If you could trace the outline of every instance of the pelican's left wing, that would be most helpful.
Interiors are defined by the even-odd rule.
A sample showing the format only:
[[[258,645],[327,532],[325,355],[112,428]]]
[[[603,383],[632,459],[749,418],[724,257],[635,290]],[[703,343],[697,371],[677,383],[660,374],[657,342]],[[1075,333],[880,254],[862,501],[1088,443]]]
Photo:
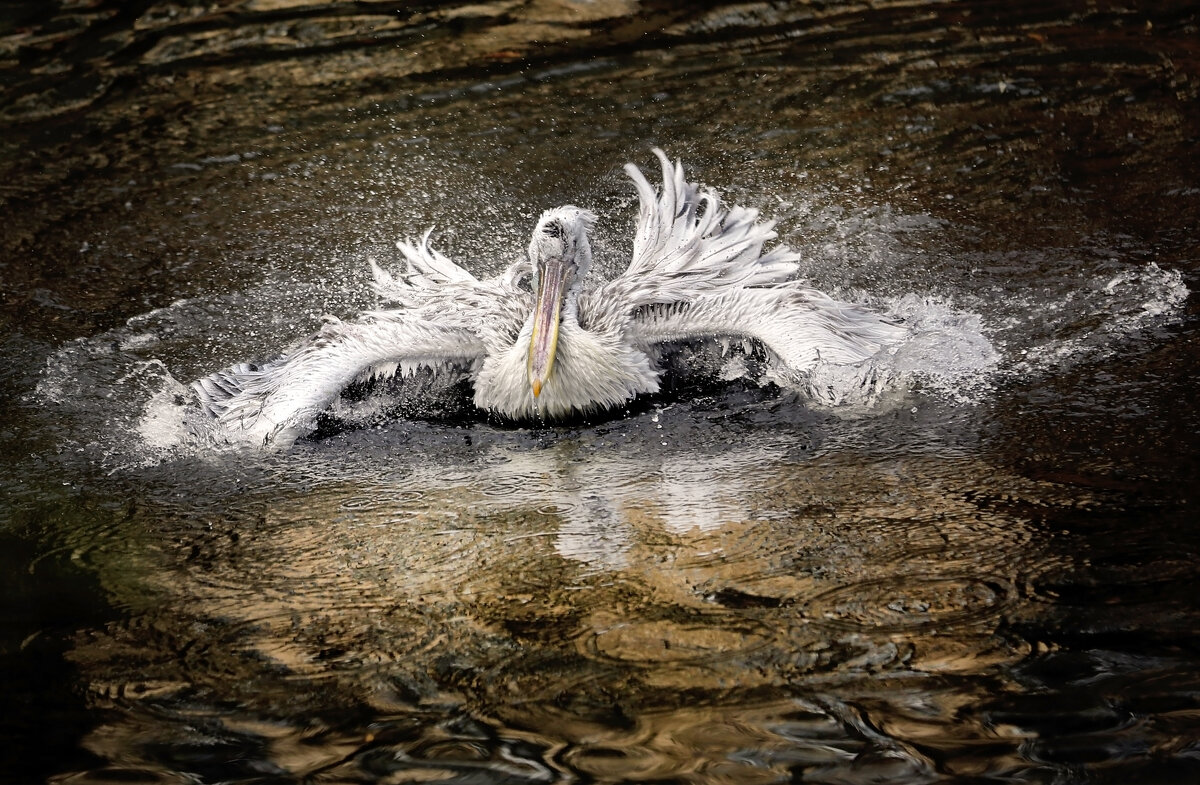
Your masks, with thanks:
[[[484,341],[476,331],[462,325],[444,324],[400,311],[371,312],[355,322],[344,322],[328,316],[319,331],[291,348],[278,359],[263,365],[239,364],[192,383],[204,411],[218,419],[231,439],[259,445],[275,444],[283,447],[313,429],[315,418],[331,404],[348,385],[359,379],[390,376],[422,366],[441,368],[453,363],[472,363],[485,353]]]
[[[838,301],[817,290],[805,287],[796,281],[771,286],[743,288],[672,303],[642,308],[633,315],[628,328],[633,339],[644,346],[688,340],[719,338],[748,338],[760,342],[781,364],[778,368],[784,375],[798,380],[820,363],[840,365],[863,362],[885,348],[902,342],[910,334],[904,326],[888,321],[860,306]]]
[[[636,304],[671,302],[702,294],[714,294],[741,287],[766,285],[786,280],[796,273],[799,255],[782,245],[764,253],[764,245],[775,238],[774,222],[761,220],[757,209],[724,204],[716,192],[686,180],[681,162],[672,163],[661,149],[653,149],[661,164],[662,187],[656,190],[633,163],[624,167],[635,186],[639,200],[639,213],[631,261],[626,271],[608,285]]]

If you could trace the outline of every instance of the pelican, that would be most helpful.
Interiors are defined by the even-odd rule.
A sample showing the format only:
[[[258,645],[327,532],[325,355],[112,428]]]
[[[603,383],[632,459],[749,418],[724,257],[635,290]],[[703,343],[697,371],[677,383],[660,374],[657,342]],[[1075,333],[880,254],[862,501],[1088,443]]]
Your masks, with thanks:
[[[636,397],[660,390],[660,360],[673,342],[701,339],[748,339],[761,344],[780,377],[800,381],[819,363],[858,364],[905,338],[906,329],[856,305],[837,301],[795,279],[799,254],[780,244],[765,252],[764,245],[776,238],[773,221],[760,220],[758,210],[724,204],[716,192],[686,180],[682,164],[655,148],[662,170],[662,187],[656,190],[633,163],[624,166],[636,189],[640,208],[628,269],[610,281],[589,281],[592,254],[589,236],[597,216],[585,209],[567,205],[543,212],[534,229],[527,256],[494,277],[481,280],[430,246],[430,230],[419,241],[405,240],[396,243],[408,266],[403,274],[394,276],[370,260],[374,289],[390,308],[367,312],[352,322],[326,316],[320,329],[265,365],[239,364],[192,383],[201,406],[229,439],[263,445],[286,445],[315,428],[315,420],[354,382],[416,373],[420,368],[471,381],[476,407],[512,421],[548,421],[622,407]]]

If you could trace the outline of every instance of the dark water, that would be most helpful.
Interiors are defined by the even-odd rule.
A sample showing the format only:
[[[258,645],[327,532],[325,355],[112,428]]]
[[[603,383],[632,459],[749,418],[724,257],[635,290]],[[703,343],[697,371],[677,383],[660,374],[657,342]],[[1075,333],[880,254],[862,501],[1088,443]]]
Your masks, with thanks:
[[[0,546],[0,779],[6,782],[872,782],[1189,783],[1200,781],[1200,585],[1197,243],[1200,220],[1200,13],[1189,3],[654,3],[330,4],[244,0],[210,3],[9,2],[0,15],[0,316],[3,320]],[[367,305],[366,258],[396,264],[395,238],[435,225],[440,248],[477,271],[494,272],[518,255],[540,210],[570,201],[598,211],[597,264],[616,271],[629,244],[636,203],[619,166],[649,163],[657,144],[726,196],[775,218],[813,284],[926,327],[875,397],[826,409],[775,387],[699,379],[605,420],[557,427],[503,428],[446,401],[266,456],[172,451],[154,403],[203,372],[276,350],[330,313],[346,316]]]

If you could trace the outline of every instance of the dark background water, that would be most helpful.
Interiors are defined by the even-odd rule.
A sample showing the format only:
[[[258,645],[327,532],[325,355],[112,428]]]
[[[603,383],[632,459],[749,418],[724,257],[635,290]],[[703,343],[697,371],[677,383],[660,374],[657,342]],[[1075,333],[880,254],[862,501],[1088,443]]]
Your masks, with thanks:
[[[0,556],[0,778],[7,782],[558,781],[1193,782],[1200,778],[1197,450],[1197,228],[1200,224],[1200,12],[1190,3],[517,3],[85,2],[4,4],[0,18],[0,318],[3,322]],[[456,409],[448,420],[419,415],[299,444],[285,455],[161,455],[143,414],[158,393],[230,362],[275,351],[330,311],[346,317],[367,304],[365,258],[396,264],[393,239],[436,225],[439,247],[480,272],[496,271],[520,252],[538,211],[568,201],[598,210],[598,266],[615,271],[628,245],[635,202],[619,168],[660,145],[699,179],[776,219],[814,285],[939,327],[929,360],[952,367],[979,334],[996,350],[994,367],[909,379],[868,411],[825,411],[783,391],[740,383],[690,385],[601,422],[552,428],[503,428]]]

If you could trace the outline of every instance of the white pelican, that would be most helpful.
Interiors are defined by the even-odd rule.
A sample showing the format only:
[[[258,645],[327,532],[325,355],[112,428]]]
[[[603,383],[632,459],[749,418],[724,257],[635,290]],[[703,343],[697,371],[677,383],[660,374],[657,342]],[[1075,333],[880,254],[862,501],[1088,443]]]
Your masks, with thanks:
[[[353,382],[431,369],[456,380],[463,373],[473,385],[475,406],[512,420],[553,419],[621,406],[637,396],[659,391],[661,370],[657,362],[665,345],[682,340],[726,337],[755,340],[763,346],[781,376],[801,382],[818,363],[855,364],[903,338],[908,331],[857,306],[840,302],[793,279],[799,255],[782,245],[764,253],[763,245],[776,237],[773,221],[760,221],[757,210],[723,204],[715,192],[685,180],[682,165],[655,148],[664,180],[658,193],[632,163],[624,167],[636,187],[640,208],[631,261],[623,275],[589,286],[591,212],[570,205],[543,212],[533,232],[527,256],[494,278],[480,280],[429,246],[429,232],[418,242],[396,243],[408,263],[406,273],[395,278],[371,261],[375,291],[394,308],[369,312],[350,322],[327,316],[321,329],[264,365],[239,364],[192,383],[202,406],[231,440],[284,445],[314,429],[315,420]]]

